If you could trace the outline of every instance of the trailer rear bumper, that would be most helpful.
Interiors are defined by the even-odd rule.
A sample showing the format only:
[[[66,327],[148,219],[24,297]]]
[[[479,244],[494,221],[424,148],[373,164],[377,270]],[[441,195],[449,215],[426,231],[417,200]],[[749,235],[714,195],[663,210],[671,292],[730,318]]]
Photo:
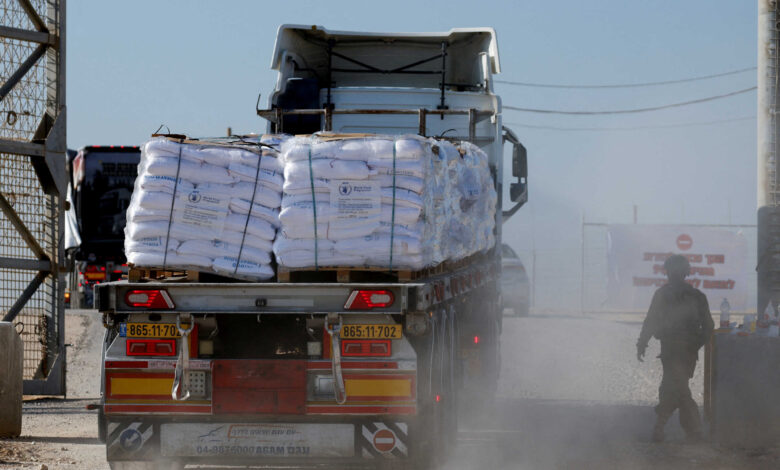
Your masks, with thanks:
[[[410,422],[384,417],[367,418],[348,422],[335,420],[314,422],[287,421],[281,422],[265,421],[200,421],[195,417],[184,422],[181,417],[173,419],[127,417],[129,418],[108,421],[106,447],[108,461],[153,461],[168,460],[196,464],[234,464],[251,463],[256,465],[282,463],[288,465],[312,463],[335,465],[353,463],[367,463],[376,459],[405,459],[410,457]]]

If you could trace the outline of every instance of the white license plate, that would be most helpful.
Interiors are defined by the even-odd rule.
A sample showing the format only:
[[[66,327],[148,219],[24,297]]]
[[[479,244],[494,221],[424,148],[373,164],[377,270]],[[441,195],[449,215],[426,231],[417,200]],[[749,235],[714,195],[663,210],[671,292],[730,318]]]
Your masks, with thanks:
[[[161,425],[161,452],[163,456],[211,457],[219,456],[242,457],[292,458],[354,457],[354,425],[350,424],[267,423],[260,424],[240,423],[169,423]]]

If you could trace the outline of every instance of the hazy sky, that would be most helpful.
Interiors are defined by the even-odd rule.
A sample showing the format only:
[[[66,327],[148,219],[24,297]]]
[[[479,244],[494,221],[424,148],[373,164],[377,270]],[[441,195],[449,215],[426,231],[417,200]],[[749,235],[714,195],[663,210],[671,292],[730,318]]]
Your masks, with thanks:
[[[547,83],[605,84],[656,81],[711,74],[756,65],[756,1],[706,0],[640,2],[623,0],[575,1],[392,1],[136,1],[132,2],[79,0],[68,2],[67,34],[68,138],[71,149],[90,144],[139,144],[162,123],[191,135],[223,135],[228,125],[236,132],[264,131],[266,124],[253,113],[258,93],[262,93],[264,105],[276,79],[269,67],[277,27],[283,23],[316,24],[332,29],[383,31],[445,31],[453,27],[493,26],[497,31],[503,73],[497,79]],[[755,223],[756,164],[755,119],[698,127],[613,131],[556,131],[522,126],[585,127],[637,127],[720,120],[755,115],[757,95],[753,92],[713,102],[644,114],[589,117],[546,115],[504,111],[504,119],[519,135],[529,151],[531,202],[509,223],[507,240],[517,249],[529,254],[532,247],[571,266],[559,266],[570,277],[579,271],[580,220],[583,214],[590,222],[631,223],[633,203],[638,206],[640,223]],[[668,86],[611,90],[572,90],[525,88],[496,84],[504,104],[532,108],[594,110],[646,107],[706,97],[754,86],[755,71],[711,80]]]

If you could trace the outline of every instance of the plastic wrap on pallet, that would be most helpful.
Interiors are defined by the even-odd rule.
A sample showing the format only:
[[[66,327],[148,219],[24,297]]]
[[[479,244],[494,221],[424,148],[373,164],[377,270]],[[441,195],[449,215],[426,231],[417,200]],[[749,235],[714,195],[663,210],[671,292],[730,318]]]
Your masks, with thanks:
[[[273,248],[279,266],[286,268],[351,267],[381,267],[391,269],[420,269],[436,265],[448,260],[457,260],[494,246],[496,194],[486,154],[478,147],[465,143],[456,146],[448,142],[416,136],[342,136],[321,134],[291,138],[283,143],[281,158],[284,176],[283,191],[279,216],[280,228]]]
[[[131,266],[172,270],[196,270],[249,280],[264,280],[274,276],[271,253],[279,222],[279,211],[284,180],[278,149],[285,136],[263,136],[262,138],[235,140],[187,140],[168,137],[154,137],[143,146],[135,186],[128,211],[125,233],[125,251]]]

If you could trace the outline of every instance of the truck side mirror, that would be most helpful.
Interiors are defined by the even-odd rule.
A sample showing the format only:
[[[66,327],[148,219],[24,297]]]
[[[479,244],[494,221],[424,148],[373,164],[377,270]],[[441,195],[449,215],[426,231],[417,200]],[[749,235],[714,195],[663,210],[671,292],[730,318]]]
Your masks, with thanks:
[[[510,184],[510,200],[515,203],[513,207],[508,210],[502,212],[504,223],[528,201],[528,178],[527,155],[527,150],[519,141],[516,135],[509,128],[503,127],[503,142],[508,142],[513,145],[512,160],[512,176],[518,180]]]
[[[517,142],[513,147],[512,168],[513,176],[519,179],[517,182],[510,185],[510,199],[514,202],[519,202],[525,197],[523,202],[527,201],[527,176],[528,172],[527,165],[527,150],[521,143]]]

